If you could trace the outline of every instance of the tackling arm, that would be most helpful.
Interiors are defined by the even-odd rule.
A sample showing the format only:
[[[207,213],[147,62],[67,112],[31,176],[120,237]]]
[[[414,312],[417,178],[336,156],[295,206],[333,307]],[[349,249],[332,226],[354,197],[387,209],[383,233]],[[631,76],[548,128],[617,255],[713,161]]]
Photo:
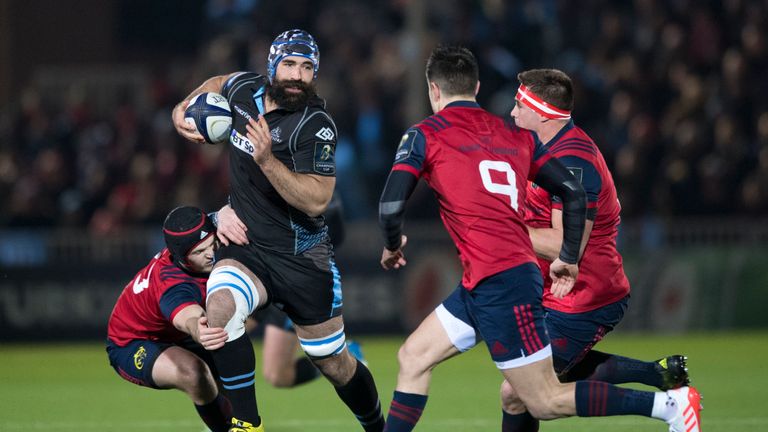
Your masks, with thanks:
[[[198,343],[208,350],[214,350],[222,347],[228,338],[228,334],[224,328],[208,328],[207,321],[204,310],[200,305],[194,304],[183,308],[174,317],[172,322],[175,328],[190,335],[194,341]]]

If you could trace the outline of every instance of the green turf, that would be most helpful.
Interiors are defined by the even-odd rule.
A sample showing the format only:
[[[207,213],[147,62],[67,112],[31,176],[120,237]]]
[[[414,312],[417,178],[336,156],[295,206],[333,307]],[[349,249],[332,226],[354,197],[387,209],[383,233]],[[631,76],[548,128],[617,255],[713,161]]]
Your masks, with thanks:
[[[37,345],[6,345],[0,347],[0,431],[202,431],[202,426],[186,397],[178,391],[156,391],[138,387],[122,380],[109,367],[102,346],[97,344]],[[768,426],[768,368],[763,363],[768,356],[768,332],[676,336],[649,336],[629,334],[613,334],[600,344],[600,349],[651,360],[666,353],[683,352],[690,356],[689,365],[693,380],[704,396],[703,426],[705,431],[766,431]],[[488,358],[485,347],[477,348],[436,368],[428,406],[417,431],[498,431],[500,418],[498,399],[499,374]],[[361,431],[327,382],[317,381],[293,390],[275,390],[260,380],[256,384],[260,407],[268,432],[330,431]],[[395,383],[396,369],[395,354],[401,338],[362,339],[363,346],[378,384],[383,404],[387,406]],[[639,417],[615,417],[608,419],[567,419],[544,423],[541,431],[665,431],[665,424]]]

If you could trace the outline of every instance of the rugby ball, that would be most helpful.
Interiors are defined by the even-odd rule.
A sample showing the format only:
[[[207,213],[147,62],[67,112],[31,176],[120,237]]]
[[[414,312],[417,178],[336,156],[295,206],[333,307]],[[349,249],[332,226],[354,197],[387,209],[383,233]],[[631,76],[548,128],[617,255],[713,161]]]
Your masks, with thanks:
[[[185,121],[190,124],[194,125],[199,133],[204,137],[205,141],[211,144],[217,144],[228,140],[231,131],[232,123],[232,115],[229,103],[225,97],[217,93],[209,92],[205,92],[193,97],[190,101],[185,111]]]

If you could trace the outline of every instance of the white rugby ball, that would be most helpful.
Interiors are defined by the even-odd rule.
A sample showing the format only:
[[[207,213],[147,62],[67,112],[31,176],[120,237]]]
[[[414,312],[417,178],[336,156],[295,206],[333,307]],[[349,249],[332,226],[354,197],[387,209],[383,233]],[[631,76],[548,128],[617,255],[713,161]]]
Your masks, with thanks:
[[[206,92],[193,97],[190,101],[185,111],[185,121],[195,126],[197,130],[209,144],[217,144],[228,140],[232,126],[232,115],[229,103],[225,97],[217,93],[211,92]]]

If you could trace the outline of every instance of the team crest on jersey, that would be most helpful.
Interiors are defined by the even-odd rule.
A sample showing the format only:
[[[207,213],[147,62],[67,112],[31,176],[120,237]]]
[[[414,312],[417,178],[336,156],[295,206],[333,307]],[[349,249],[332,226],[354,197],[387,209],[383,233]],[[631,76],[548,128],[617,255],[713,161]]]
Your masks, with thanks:
[[[335,174],[335,149],[332,142],[316,142],[314,152],[314,171],[321,174]]]
[[[134,360],[134,365],[136,369],[141,370],[143,367],[147,356],[147,352],[145,348],[141,345],[138,350],[135,352],[133,356]]]
[[[322,127],[315,135],[315,136],[324,141],[330,141],[334,139],[335,135],[334,131],[329,127]]]
[[[583,183],[583,169],[580,167],[567,167],[567,168],[571,173],[579,182],[579,183]]]
[[[282,132],[281,127],[279,126],[269,132],[271,132],[271,138],[274,143],[280,143],[282,140],[281,136]]]
[[[416,131],[410,131],[403,135],[397,149],[395,157],[395,162],[398,162],[408,157],[413,149],[413,147],[416,135]]]

